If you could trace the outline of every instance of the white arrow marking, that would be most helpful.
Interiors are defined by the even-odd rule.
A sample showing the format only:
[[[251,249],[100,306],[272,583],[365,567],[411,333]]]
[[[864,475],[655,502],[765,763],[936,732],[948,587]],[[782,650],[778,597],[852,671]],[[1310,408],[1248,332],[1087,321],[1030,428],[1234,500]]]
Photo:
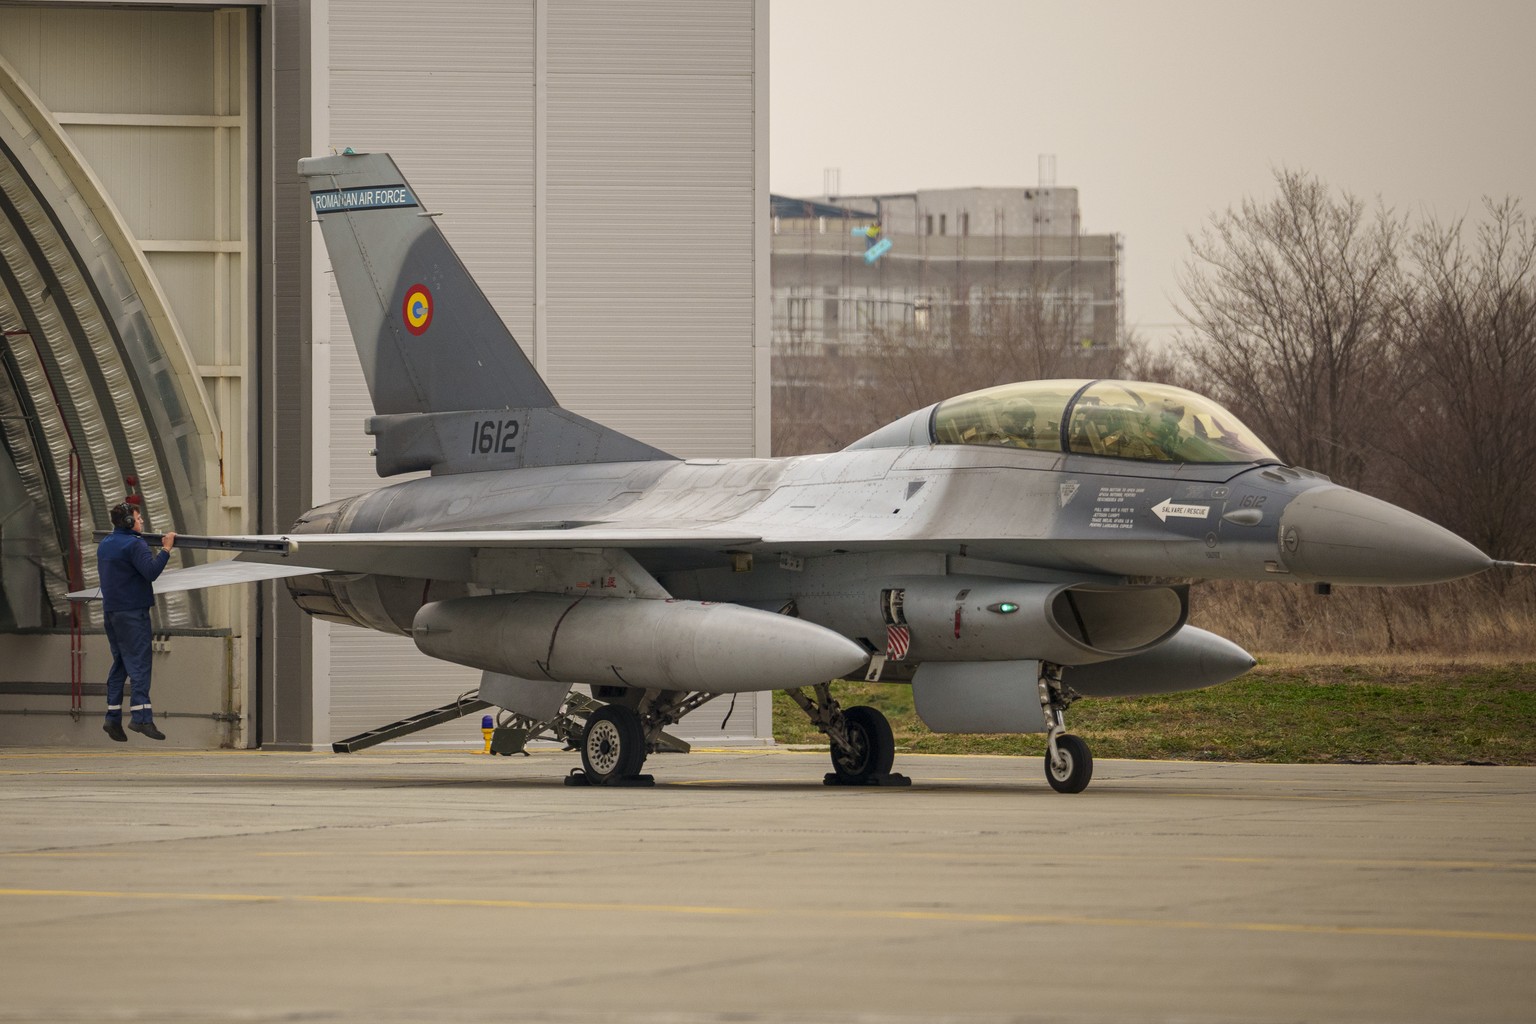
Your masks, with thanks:
[[[1177,504],[1168,499],[1152,507],[1152,511],[1158,516],[1160,520],[1166,523],[1169,517],[1176,517],[1198,519],[1207,519],[1210,512],[1210,506],[1204,505]]]

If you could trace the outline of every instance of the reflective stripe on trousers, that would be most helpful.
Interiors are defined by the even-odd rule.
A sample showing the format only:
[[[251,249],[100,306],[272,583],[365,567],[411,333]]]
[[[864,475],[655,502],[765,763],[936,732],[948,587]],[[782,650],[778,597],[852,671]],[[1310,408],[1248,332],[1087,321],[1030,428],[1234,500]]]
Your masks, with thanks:
[[[104,627],[113,659],[106,681],[108,718],[120,718],[125,682],[131,679],[131,722],[147,723],[153,720],[150,701],[152,633],[148,608],[107,613],[104,617]]]

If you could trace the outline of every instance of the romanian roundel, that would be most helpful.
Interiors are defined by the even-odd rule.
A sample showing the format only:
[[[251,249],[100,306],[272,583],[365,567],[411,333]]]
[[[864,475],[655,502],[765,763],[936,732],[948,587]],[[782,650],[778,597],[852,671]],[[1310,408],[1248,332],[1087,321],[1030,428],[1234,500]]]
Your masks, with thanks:
[[[431,324],[433,313],[433,300],[430,292],[424,285],[416,284],[407,289],[402,308],[402,315],[407,330],[413,335],[422,335]]]

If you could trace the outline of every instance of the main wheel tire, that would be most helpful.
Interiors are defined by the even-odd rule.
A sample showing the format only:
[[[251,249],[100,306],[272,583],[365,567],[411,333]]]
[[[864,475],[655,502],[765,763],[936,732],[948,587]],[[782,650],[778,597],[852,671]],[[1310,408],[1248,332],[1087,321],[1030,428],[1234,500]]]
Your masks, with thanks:
[[[638,715],[630,709],[617,705],[606,705],[591,716],[583,736],[581,751],[584,772],[593,784],[605,784],[615,779],[637,775],[646,755],[644,732]]]
[[[856,706],[842,711],[844,726],[852,745],[852,750],[843,751],[833,744],[831,756],[835,774],[845,782],[864,783],[874,776],[889,774],[894,760],[894,738],[889,722],[879,710],[866,706]]]
[[[1048,748],[1045,759],[1045,774],[1052,788],[1061,793],[1078,793],[1085,790],[1092,778],[1093,770],[1092,757],[1087,743],[1079,737],[1068,733],[1057,737],[1056,744],[1063,763],[1059,765],[1053,761]]]

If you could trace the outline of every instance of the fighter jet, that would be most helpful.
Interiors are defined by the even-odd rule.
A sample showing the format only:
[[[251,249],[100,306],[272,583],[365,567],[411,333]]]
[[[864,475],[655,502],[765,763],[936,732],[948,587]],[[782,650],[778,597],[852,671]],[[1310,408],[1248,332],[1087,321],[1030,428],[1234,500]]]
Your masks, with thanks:
[[[1082,792],[1093,774],[1089,745],[1066,730],[1065,714],[1077,698],[1173,692],[1210,686],[1244,674],[1255,660],[1237,645],[1188,624],[1192,581],[1230,579],[1381,585],[1429,584],[1480,572],[1494,563],[1474,546],[1421,517],[1283,462],[1229,411],[1190,390],[1121,380],[1034,380],[965,394],[910,413],[835,453],[772,459],[680,459],[560,407],[389,155],[349,153],[300,161],[372,396],[378,474],[430,473],[308,511],[285,536],[228,538],[238,559],[164,574],[161,591],[283,576],[297,605],[314,617],[410,637],[426,655],[483,670],[480,698],[536,721],[556,715],[573,684],[586,684],[600,705],[580,733],[581,777],[596,785],[634,780],[667,726],[718,695],[784,688],[829,740],[833,782],[862,785],[894,781],[892,728],[877,709],[839,706],[828,681],[857,677],[911,686],[918,715],[935,732],[1047,734],[1047,781],[1059,792]]]

